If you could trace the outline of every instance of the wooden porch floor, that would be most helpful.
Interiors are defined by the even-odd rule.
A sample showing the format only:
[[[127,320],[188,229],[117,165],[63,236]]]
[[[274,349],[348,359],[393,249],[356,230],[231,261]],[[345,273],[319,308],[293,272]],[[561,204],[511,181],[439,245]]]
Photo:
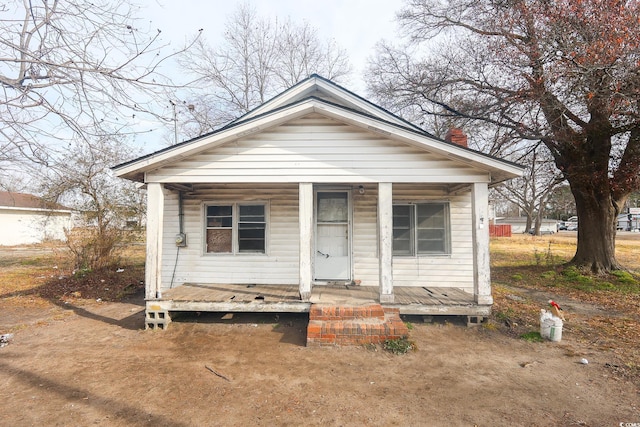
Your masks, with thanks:
[[[161,299],[147,301],[147,306],[152,305],[168,311],[205,311],[228,312],[308,312],[312,304],[351,305],[355,306],[379,302],[379,291],[377,287],[354,286],[313,286],[310,302],[300,300],[298,286],[278,285],[242,285],[187,283],[164,292]],[[484,316],[490,314],[490,306],[475,304],[473,295],[456,288],[398,287],[394,287],[395,303],[386,303],[381,305],[400,309],[400,314],[439,315],[455,315]]]

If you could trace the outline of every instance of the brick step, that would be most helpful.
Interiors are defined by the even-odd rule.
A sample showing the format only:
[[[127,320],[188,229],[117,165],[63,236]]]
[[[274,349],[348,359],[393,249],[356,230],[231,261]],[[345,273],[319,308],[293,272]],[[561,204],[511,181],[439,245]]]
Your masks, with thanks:
[[[323,320],[321,321],[336,320],[363,319],[367,318],[385,320],[385,312],[383,308],[380,304],[372,304],[357,306],[339,306],[320,304],[313,304],[310,308],[309,316],[310,320]]]
[[[382,343],[386,340],[400,338],[408,334],[408,329],[400,317],[398,309],[384,308],[378,304],[373,304],[365,306],[337,306],[319,305],[313,304],[310,310],[310,319],[307,331],[307,345],[351,345],[374,344]]]

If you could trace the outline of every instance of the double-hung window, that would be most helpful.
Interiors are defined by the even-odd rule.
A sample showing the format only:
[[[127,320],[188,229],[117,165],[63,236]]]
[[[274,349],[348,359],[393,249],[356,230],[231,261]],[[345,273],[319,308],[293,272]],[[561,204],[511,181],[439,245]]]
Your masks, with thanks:
[[[393,254],[397,256],[408,256],[437,254],[450,254],[449,204],[441,202],[428,202],[430,203],[399,204],[393,205]]]
[[[227,253],[231,254],[242,253],[266,253],[266,229],[267,225],[265,204],[226,203],[228,204],[211,204],[205,206],[206,225],[206,253]]]

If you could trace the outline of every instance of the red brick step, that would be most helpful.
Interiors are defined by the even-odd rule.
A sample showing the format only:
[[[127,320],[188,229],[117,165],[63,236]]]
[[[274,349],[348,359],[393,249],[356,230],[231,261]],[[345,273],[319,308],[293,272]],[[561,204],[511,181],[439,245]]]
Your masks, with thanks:
[[[321,304],[313,304],[310,309],[310,318],[307,330],[307,346],[320,345],[348,345],[377,344],[389,339],[396,339],[408,335],[408,328],[400,318],[399,309],[389,308],[384,309],[380,304],[371,304],[359,306],[340,306]]]

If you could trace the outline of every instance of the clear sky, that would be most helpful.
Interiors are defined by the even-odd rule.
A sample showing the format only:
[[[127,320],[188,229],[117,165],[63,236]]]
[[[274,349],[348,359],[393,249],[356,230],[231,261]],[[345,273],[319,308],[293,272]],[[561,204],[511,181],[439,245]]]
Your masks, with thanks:
[[[301,23],[305,20],[317,29],[322,39],[334,38],[339,46],[347,50],[354,69],[351,83],[347,88],[361,95],[365,95],[361,76],[367,57],[373,54],[373,46],[381,39],[393,39],[396,35],[395,13],[402,7],[403,0],[251,0],[261,17],[284,19],[290,17],[294,22]],[[162,30],[164,39],[180,46],[188,35],[193,36],[202,28],[208,41],[213,45],[222,35],[229,16],[243,0],[216,0],[212,1],[194,0],[155,0],[146,4],[141,15],[150,20],[152,25]]]

